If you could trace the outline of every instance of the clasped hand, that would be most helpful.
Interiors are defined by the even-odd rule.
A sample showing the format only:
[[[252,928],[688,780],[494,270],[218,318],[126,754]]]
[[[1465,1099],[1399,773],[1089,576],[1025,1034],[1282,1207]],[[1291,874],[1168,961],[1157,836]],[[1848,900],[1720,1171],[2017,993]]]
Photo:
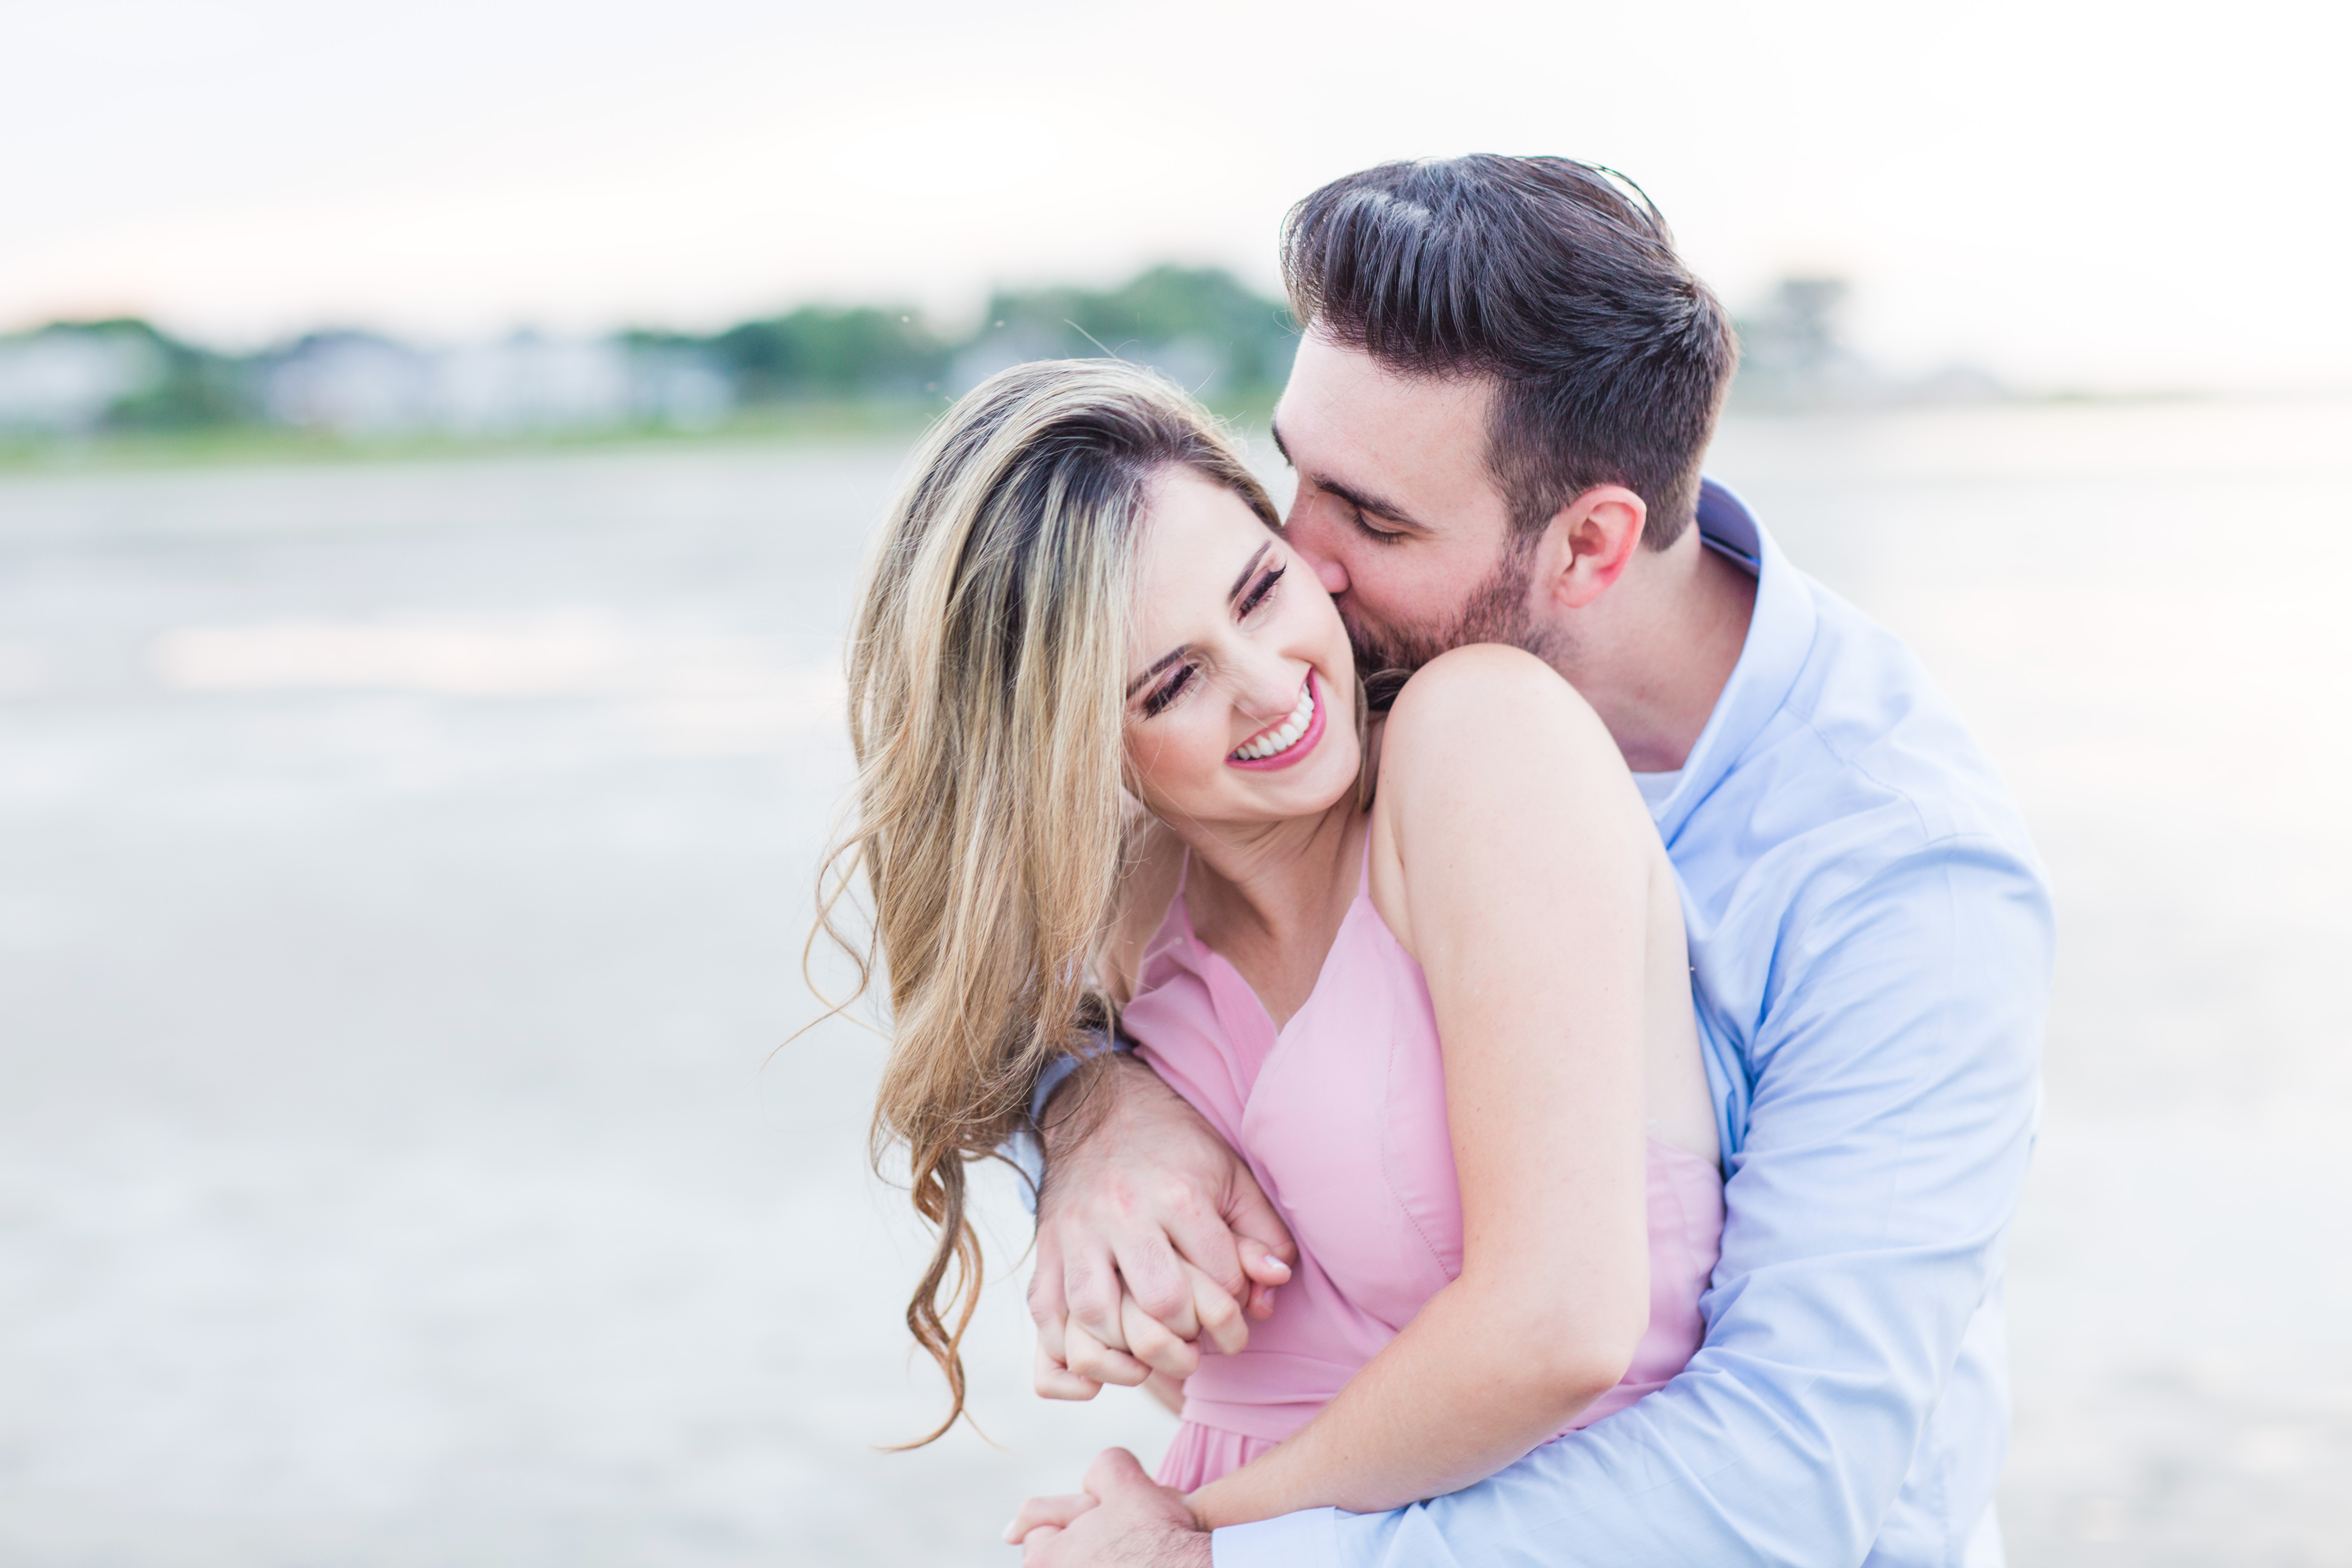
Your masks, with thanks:
[[[1197,1367],[1203,1336],[1223,1354],[1240,1351],[1248,1339],[1247,1320],[1270,1316],[1276,1287],[1289,1279],[1296,1245],[1245,1164],[1186,1102],[1139,1061],[1123,1056],[1108,1058],[1056,1096],[1045,1116],[1046,1175],[1039,1204],[1035,1267],[1028,1300],[1038,1333],[1035,1387],[1046,1398],[1090,1400],[1105,1384],[1145,1385],[1171,1404],[1181,1383]]]

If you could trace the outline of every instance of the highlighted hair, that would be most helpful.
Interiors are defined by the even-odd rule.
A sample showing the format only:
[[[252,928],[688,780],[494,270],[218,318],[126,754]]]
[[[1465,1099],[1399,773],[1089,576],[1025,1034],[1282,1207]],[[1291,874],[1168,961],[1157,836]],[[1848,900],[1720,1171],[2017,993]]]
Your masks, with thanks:
[[[967,1166],[992,1154],[1024,1125],[1041,1070],[1116,1021],[1095,965],[1124,866],[1128,815],[1121,772],[1134,558],[1148,489],[1156,473],[1181,465],[1234,490],[1272,528],[1279,519],[1233,441],[1198,403],[1158,375],[1113,360],[1029,363],[1000,374],[964,396],[929,434],[869,559],[849,647],[850,732],[858,770],[852,814],[821,872],[819,930],[852,954],[863,994],[877,961],[886,973],[891,1041],[870,1135],[877,1167],[905,1145],[915,1209],[938,1230],[937,1245],[906,1312],[910,1332],[945,1373],[952,1403],[945,1420],[914,1447],[943,1436],[966,1408],[961,1348],[983,1279],[981,1243],[967,1215]],[[873,913],[869,939],[856,942],[837,921],[844,896],[861,877]]]

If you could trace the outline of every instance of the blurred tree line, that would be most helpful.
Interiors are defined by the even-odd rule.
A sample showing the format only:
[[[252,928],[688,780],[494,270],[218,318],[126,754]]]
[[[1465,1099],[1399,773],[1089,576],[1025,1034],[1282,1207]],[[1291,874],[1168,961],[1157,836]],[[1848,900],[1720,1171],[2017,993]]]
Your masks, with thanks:
[[[996,291],[971,331],[946,331],[915,307],[810,305],[704,334],[635,328],[598,342],[604,352],[642,371],[689,369],[719,386],[723,406],[864,403],[940,404],[1008,364],[1041,358],[1114,355],[1159,367],[1200,394],[1229,404],[1269,401],[1286,375],[1297,332],[1286,308],[1220,268],[1157,266],[1110,289],[1062,287]],[[435,353],[364,332],[312,332],[253,355],[227,355],[178,340],[141,320],[126,319],[55,324],[0,340],[0,426],[95,434],[186,430],[289,421],[288,386],[303,374],[318,381],[322,355],[338,355],[334,375],[427,374]]]
[[[1287,373],[1297,331],[1286,305],[1254,292],[1226,270],[1162,265],[1108,290],[1059,287],[992,293],[974,331],[950,338],[913,308],[804,306],[783,315],[744,322],[709,337],[643,331],[626,334],[632,345],[649,352],[707,353],[746,404],[960,394],[998,368],[1039,358],[1116,356],[1155,364],[1205,393],[1243,398],[1278,388]]]
[[[942,329],[914,307],[810,305],[704,334],[640,329],[593,340],[553,340],[520,331],[501,343],[436,351],[360,331],[313,331],[253,355],[231,356],[178,340],[135,318],[56,324],[0,340],[0,433],[127,434],[267,426],[346,433],[422,428],[467,435],[514,429],[704,428],[740,409],[863,405],[935,409],[1005,366],[1043,358],[1115,356],[1155,367],[1208,400],[1235,410],[1269,405],[1286,377],[1298,331],[1286,308],[1220,268],[1158,265],[1109,289],[1063,286],[995,291],[969,330]],[[1836,278],[1788,278],[1738,322],[1747,353],[1733,398],[1748,409],[1806,408],[1986,401],[2008,395],[1990,375],[1963,364],[1898,375],[1853,350],[1843,328],[1851,289]]]

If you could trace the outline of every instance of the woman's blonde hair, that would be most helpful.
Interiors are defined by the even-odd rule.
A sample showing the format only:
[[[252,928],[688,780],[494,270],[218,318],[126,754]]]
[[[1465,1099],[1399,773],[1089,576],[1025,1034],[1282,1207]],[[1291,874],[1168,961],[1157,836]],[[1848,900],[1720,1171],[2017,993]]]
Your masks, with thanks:
[[[939,1230],[938,1244],[906,1313],[910,1331],[945,1373],[953,1404],[930,1442],[964,1413],[965,1383],[959,1348],[979,1298],[982,1249],[966,1212],[966,1165],[990,1155],[1024,1125],[1041,1069],[1116,1020],[1095,967],[1124,862],[1123,733],[1136,537],[1153,476],[1181,465],[1230,489],[1274,529],[1279,518],[1234,442],[1198,403],[1159,375],[1113,360],[1029,363],[1000,374],[964,396],[929,433],[869,560],[848,650],[850,733],[858,767],[852,817],[828,855],[820,886],[820,929],[856,958],[862,994],[877,956],[886,971],[892,1039],[871,1131],[877,1168],[897,1142],[908,1146],[915,1209]],[[871,901],[872,932],[861,945],[835,923],[844,894],[861,873]]]

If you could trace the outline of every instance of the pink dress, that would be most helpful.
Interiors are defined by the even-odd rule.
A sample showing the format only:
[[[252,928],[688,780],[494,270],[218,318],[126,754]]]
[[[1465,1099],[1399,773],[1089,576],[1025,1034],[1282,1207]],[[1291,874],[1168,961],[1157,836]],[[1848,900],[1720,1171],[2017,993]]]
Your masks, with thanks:
[[[1159,1471],[1160,1482],[1189,1490],[1244,1464],[1303,1426],[1461,1269],[1463,1225],[1433,1006],[1420,966],[1398,943],[1360,884],[1307,1002],[1279,1031],[1240,973],[1193,934],[1181,884],[1141,964],[1139,989],[1121,1019],[1146,1060],[1239,1152],[1290,1226],[1302,1256],[1269,1321],[1251,1325],[1247,1348],[1232,1357],[1208,1352],[1186,1386],[1182,1425]],[[1684,1366],[1704,1336],[1697,1303],[1718,1254],[1723,1215],[1721,1176],[1714,1163],[1653,1138],[1647,1151],[1652,1317],[1624,1381],[1579,1415],[1570,1429],[1595,1422],[1662,1385]]]

